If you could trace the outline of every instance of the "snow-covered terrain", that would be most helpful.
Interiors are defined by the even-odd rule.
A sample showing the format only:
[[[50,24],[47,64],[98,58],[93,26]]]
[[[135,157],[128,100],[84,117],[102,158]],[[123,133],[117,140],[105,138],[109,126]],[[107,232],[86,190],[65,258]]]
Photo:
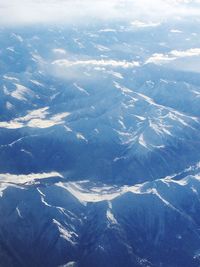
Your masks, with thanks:
[[[195,266],[199,266],[199,244],[200,240],[199,231],[200,223],[198,214],[200,210],[200,174],[190,175],[178,180],[169,177],[132,186],[109,186],[104,184],[87,181],[70,182],[58,173],[29,174],[26,179],[23,175],[14,176],[7,174],[1,174],[0,188],[1,192],[0,202],[1,208],[0,213],[2,218],[0,223],[1,229],[0,233],[1,239],[1,253],[0,262],[1,266],[69,266],[65,264],[73,263],[77,266],[155,266]]]
[[[87,24],[37,24],[0,26],[0,267],[7,267],[150,267],[200,267],[200,78],[199,74],[200,58],[200,39],[199,18],[195,11],[199,1],[195,1],[190,11],[194,15],[174,16],[171,20],[163,19],[158,16],[157,20],[132,18],[95,21]],[[184,1],[184,6],[190,5],[190,1]],[[177,1],[176,5],[183,1]]]

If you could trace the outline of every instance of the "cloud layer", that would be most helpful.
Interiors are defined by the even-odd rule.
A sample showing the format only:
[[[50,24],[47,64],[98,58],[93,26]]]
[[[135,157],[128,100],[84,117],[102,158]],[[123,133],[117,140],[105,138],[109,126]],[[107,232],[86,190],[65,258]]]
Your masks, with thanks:
[[[158,65],[165,65],[168,67],[181,70],[195,72],[200,72],[199,70],[200,52],[200,48],[189,48],[191,49],[183,50],[173,50],[166,54],[158,53],[153,54],[145,63],[147,64],[150,63]]]
[[[104,67],[114,67],[119,68],[117,67],[126,68],[124,69],[129,68],[137,67],[139,66],[139,62],[133,61],[129,62],[124,60],[123,61],[109,60],[93,60],[95,59],[85,60],[71,61],[63,59],[64,60],[57,60],[51,63],[54,65],[56,65],[62,67],[84,66],[94,66],[99,67],[97,66]]]
[[[141,19],[141,17],[150,20],[165,19],[171,15],[186,16],[193,14],[200,14],[199,7],[200,1],[196,0],[191,1],[187,0],[156,0],[152,1],[146,0],[111,0],[107,1],[103,0],[83,0],[85,1],[77,0],[35,0],[0,0],[0,25],[9,25],[37,23],[54,23],[58,22],[67,23],[81,23],[86,22],[91,19],[109,20],[120,19],[120,20],[127,19]]]
[[[167,54],[157,53],[153,54],[146,62],[146,64],[151,63],[158,64],[156,65],[161,65],[169,63],[178,59],[190,57],[200,57],[200,48],[190,48],[192,49],[182,50],[173,50]]]

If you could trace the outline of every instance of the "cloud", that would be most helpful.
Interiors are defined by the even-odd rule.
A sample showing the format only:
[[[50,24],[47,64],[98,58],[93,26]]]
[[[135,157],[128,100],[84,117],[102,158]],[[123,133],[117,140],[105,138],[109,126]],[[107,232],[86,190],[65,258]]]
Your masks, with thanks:
[[[118,1],[112,0],[108,1],[102,0],[103,1],[97,0],[93,1],[91,0],[87,0],[83,1],[79,0],[18,0],[0,0],[0,10],[1,24],[18,24],[49,23],[74,23],[79,22],[83,24],[90,18],[97,18],[106,19],[118,17],[117,5],[119,4]]]
[[[102,0],[47,0],[0,0],[0,11],[1,25],[8,25],[40,23],[79,23],[83,24],[89,20],[112,20],[116,19],[123,20],[141,20],[141,18],[148,21],[157,20],[161,20],[166,19],[168,16],[181,15],[187,16],[191,14],[200,14],[199,9],[199,1],[169,0],[156,0],[152,1],[146,0],[108,0],[110,1]],[[140,26],[145,26],[145,24],[140,24]]]
[[[175,58],[187,57],[200,56],[200,48],[191,48],[193,49],[189,49],[184,51],[174,50],[170,52],[171,55],[177,57]]]
[[[169,68],[170,68],[183,71],[198,73],[200,72],[199,68],[200,62],[200,48],[190,48],[192,49],[182,50],[173,50],[167,54],[162,54],[160,53],[154,54],[144,63],[146,64],[151,63],[157,65],[165,65]]]
[[[103,59],[99,60],[93,59],[87,60],[83,60],[71,61],[64,59],[60,60],[57,60],[52,62],[52,65],[56,65],[64,68],[78,66],[82,67],[87,66],[96,67],[100,66],[101,67],[107,67],[122,68],[126,69],[127,68],[132,68],[137,67],[140,65],[139,62],[135,61],[128,61],[122,60],[124,61],[110,60],[105,60]]]
[[[146,64],[151,63],[158,65],[162,65],[170,62],[171,61],[175,60],[177,58],[175,57],[171,57],[168,55],[160,53],[156,53],[154,54],[145,62]]]
[[[200,55],[200,48],[190,48],[192,49],[182,50],[173,50],[167,54],[157,53],[153,54],[146,62],[146,64],[151,63],[159,65],[167,64],[178,59],[190,57],[199,57]]]
[[[118,78],[122,78],[120,72],[115,72],[114,70],[130,69],[135,68],[140,66],[140,63],[137,61],[116,60],[110,59],[94,59],[88,58],[90,59],[80,59],[72,60],[62,59],[56,60],[47,65],[46,69],[52,75],[61,78],[65,80],[94,80],[102,79],[102,75],[110,75],[114,76]]]
[[[137,20],[132,22],[131,21],[131,25],[136,28],[141,28],[156,27],[160,25],[160,24],[159,22],[155,23],[151,22],[145,22]]]

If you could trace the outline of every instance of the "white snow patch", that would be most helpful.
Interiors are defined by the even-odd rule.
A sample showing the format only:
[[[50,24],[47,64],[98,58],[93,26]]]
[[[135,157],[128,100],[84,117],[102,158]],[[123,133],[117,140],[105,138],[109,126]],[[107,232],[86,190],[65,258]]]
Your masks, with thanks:
[[[32,93],[31,90],[24,86],[19,84],[15,84],[16,88],[17,89],[13,91],[10,95],[14,98],[22,101],[26,101],[27,100],[25,96]]]
[[[89,96],[89,93],[83,88],[75,83],[72,84],[76,87],[74,88],[76,88],[81,92],[82,92]]]
[[[30,80],[32,83],[38,86],[44,87],[45,86],[41,83],[35,80]]]
[[[2,77],[5,78],[5,79],[17,82],[20,80],[18,79],[17,78],[5,75]]]
[[[111,50],[107,47],[102,45],[98,45],[94,44],[94,47],[98,49],[98,50],[102,52],[107,52]]]
[[[47,178],[58,177],[63,178],[63,177],[60,173],[56,172],[51,172],[49,173],[39,173],[23,174],[17,175],[8,173],[2,174],[0,174],[0,183],[4,182],[5,183],[11,183],[22,184],[32,182],[35,180],[43,179]]]
[[[47,119],[47,115],[49,115],[48,108],[49,107],[45,107],[40,109],[29,111],[28,114],[23,117],[19,117],[11,121],[1,122],[0,123],[0,128],[15,129],[27,127],[34,128],[47,128],[52,127],[56,125],[63,124],[66,122],[63,120],[71,114],[69,112],[59,113],[52,116]]]
[[[60,48],[56,48],[52,50],[54,51],[53,52],[56,54],[62,55],[66,55],[66,53],[65,49]]]
[[[76,134],[77,139],[82,140],[84,140],[85,142],[89,142],[88,141],[84,136],[83,134],[79,133]]]
[[[111,211],[111,209],[108,209],[106,213],[106,216],[110,224],[118,224],[117,220],[116,219]]]
[[[17,213],[20,218],[24,218],[23,217],[18,207],[16,207],[16,209]]]
[[[60,234],[60,236],[69,242],[73,245],[75,245],[75,242],[71,239],[73,239],[74,232],[69,231],[65,228],[67,227],[62,226],[61,223],[60,224],[57,220],[53,219],[53,223],[56,224],[59,230]]]

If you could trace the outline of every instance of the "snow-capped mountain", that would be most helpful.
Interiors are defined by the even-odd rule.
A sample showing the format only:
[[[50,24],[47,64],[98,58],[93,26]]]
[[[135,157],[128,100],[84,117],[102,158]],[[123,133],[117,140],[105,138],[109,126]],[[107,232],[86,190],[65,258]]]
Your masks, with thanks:
[[[199,175],[190,175],[178,180],[170,178],[161,179],[132,186],[111,186],[93,183],[89,181],[70,182],[58,173],[42,173],[44,174],[21,175],[1,174],[1,197],[0,202],[1,208],[0,212],[1,216],[1,244],[1,255],[0,259],[1,266],[105,266],[195,266],[199,266],[199,244],[200,240],[199,231],[200,224],[199,215],[200,180]]]
[[[93,25],[65,26],[54,26],[0,27],[0,218],[0,267],[54,267],[58,266],[73,267],[195,267],[200,266],[200,123],[200,82],[198,65],[200,56],[199,29],[194,20],[175,18],[171,21],[157,22],[134,21],[93,23]]]
[[[1,132],[1,143],[2,171],[16,173],[46,172],[57,171],[70,173],[70,177],[74,179],[86,178],[120,182],[133,183],[166,176],[180,171],[199,161],[199,119],[198,112],[199,86],[183,81],[160,79],[154,83],[154,74],[150,67],[140,60],[106,59],[111,49],[103,43],[97,45],[90,40],[92,33],[84,33],[83,40],[90,47],[83,49],[74,37],[67,39],[68,32],[60,30],[57,39],[51,42],[56,35],[55,30],[50,30],[44,33],[38,29],[31,39],[28,32],[12,33],[1,53],[12,53],[4,63],[9,66],[3,68],[1,83],[2,118],[0,122]],[[77,45],[77,50],[85,50],[89,53],[97,53],[95,59],[84,59],[78,60],[67,51],[68,47],[73,48]],[[14,63],[21,54],[24,60],[20,63],[19,70],[7,70],[15,67]],[[99,40],[105,41],[104,36],[99,29]],[[167,70],[163,69],[162,76],[166,76]],[[2,36],[7,34],[7,30],[2,30]],[[138,85],[146,76],[148,80]],[[73,41],[74,45],[68,44],[66,40]],[[51,39],[46,45],[44,40]],[[71,34],[80,35],[75,31]],[[89,50],[92,44],[94,50]],[[121,31],[116,38],[121,36]],[[12,42],[14,46],[10,49]]]

